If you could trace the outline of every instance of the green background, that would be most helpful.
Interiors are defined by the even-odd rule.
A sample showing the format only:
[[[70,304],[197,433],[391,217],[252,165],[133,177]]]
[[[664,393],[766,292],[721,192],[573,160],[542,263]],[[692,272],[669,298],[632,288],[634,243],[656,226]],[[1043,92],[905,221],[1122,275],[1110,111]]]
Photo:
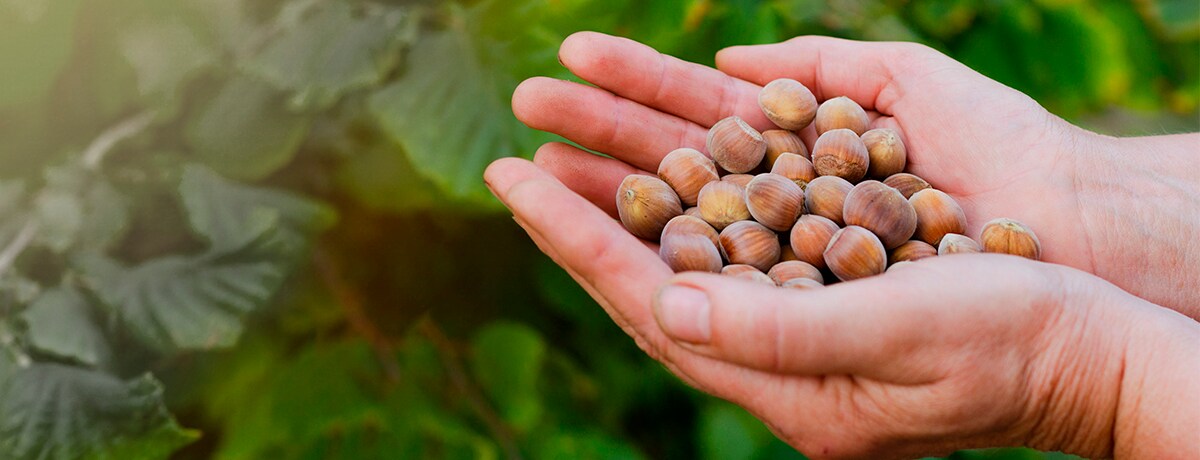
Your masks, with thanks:
[[[569,277],[538,252],[481,183],[482,168],[498,156],[525,156],[555,137],[523,127],[509,111],[510,93],[522,79],[536,75],[571,78],[555,61],[558,42],[576,30],[598,30],[633,38],[681,58],[711,65],[714,51],[728,45],[772,42],[803,34],[924,42],[1033,97],[1052,111],[1087,128],[1114,135],[1143,135],[1200,130],[1200,4],[1193,0],[1142,1],[1000,0],[557,0],[423,1],[297,0],[0,0],[0,249],[0,458],[435,458],[758,459],[799,457],[744,411],[686,387],[638,350]],[[955,453],[961,459],[1057,458],[1061,455],[1011,449]]]

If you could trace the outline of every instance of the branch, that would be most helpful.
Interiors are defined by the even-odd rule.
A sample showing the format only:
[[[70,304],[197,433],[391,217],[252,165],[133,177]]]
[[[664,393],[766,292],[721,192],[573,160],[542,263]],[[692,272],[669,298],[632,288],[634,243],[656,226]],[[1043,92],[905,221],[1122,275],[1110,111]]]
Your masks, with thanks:
[[[92,170],[96,169],[109,151],[120,142],[139,133],[150,125],[154,118],[155,112],[147,111],[114,125],[102,133],[84,150],[81,161],[85,168]]]
[[[437,350],[442,362],[454,385],[461,393],[465,395],[468,403],[488,428],[503,450],[507,458],[515,460],[520,460],[522,456],[517,446],[514,436],[505,423],[491,407],[480,391],[469,378],[458,358],[453,344],[445,335],[432,318],[427,316],[418,323],[417,327],[421,334],[430,340]]]
[[[27,221],[10,243],[0,252],[0,276],[3,276],[12,266],[21,253],[26,249],[33,240],[39,227],[38,221],[32,219]]]
[[[396,361],[393,345],[386,335],[375,326],[366,315],[361,298],[357,291],[346,282],[342,276],[340,269],[331,257],[323,249],[318,249],[314,251],[314,264],[322,280],[334,296],[345,315],[352,329],[365,338],[372,347],[381,366],[389,381],[396,382],[400,380],[401,373]]]

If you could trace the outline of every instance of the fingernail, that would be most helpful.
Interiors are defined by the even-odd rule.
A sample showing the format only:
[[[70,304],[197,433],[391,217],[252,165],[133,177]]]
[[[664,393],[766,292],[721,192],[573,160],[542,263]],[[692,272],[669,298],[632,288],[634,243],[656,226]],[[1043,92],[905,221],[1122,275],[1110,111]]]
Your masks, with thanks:
[[[671,337],[676,340],[697,344],[709,343],[711,334],[710,323],[710,305],[708,297],[701,291],[684,286],[676,285],[668,285],[660,291],[655,307],[655,313],[660,327]]]

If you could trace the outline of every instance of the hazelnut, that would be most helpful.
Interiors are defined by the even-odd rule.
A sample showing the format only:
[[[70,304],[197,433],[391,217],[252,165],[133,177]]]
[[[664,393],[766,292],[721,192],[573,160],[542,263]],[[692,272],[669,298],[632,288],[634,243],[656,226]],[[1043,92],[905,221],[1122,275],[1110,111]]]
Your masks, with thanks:
[[[721,120],[712,126],[708,134],[707,143],[707,148],[714,161],[729,173],[744,173],[750,171],[760,164],[765,155],[766,143],[760,133],[755,130],[739,117],[733,116]]]
[[[688,215],[702,219],[699,207],[697,206],[692,206],[684,210],[684,215]]]
[[[776,231],[789,231],[803,210],[804,200],[804,195],[801,187],[791,180],[783,176],[770,173],[764,173],[755,177],[746,187],[746,197],[748,210],[754,219],[765,226]]]
[[[889,187],[878,181],[868,180],[857,185],[850,191],[845,200],[843,214],[846,225],[863,227],[875,233],[886,248],[895,248],[912,237],[917,225],[917,215],[913,207],[896,189]]]
[[[982,247],[977,242],[966,236],[961,234],[950,233],[943,236],[938,246],[938,256],[944,256],[949,254],[964,253],[978,253],[982,251]]]
[[[885,249],[878,238],[871,232],[863,227],[853,226],[848,226],[835,233],[824,253],[825,260],[829,268],[838,279],[848,281],[879,274],[884,272],[887,262]]]
[[[744,188],[748,185],[748,184],[754,177],[754,175],[748,174],[728,174],[721,178],[722,181],[732,183]]]
[[[982,228],[980,239],[984,251],[989,252],[1015,255],[1039,261],[1041,255],[1040,241],[1030,228],[1024,224],[1015,220],[1007,218],[999,218],[988,222]]]
[[[906,165],[907,152],[898,131],[888,128],[880,128],[870,130],[862,134],[861,138],[868,152],[869,162],[867,176],[879,179],[883,179],[897,173],[901,173]]]
[[[822,135],[827,132],[836,129],[848,129],[854,132],[857,137],[868,131],[869,119],[864,109],[859,104],[848,98],[843,96],[827,100],[821,104],[817,110],[814,121],[817,134]]]
[[[767,147],[764,158],[764,164],[767,168],[771,168],[780,156],[785,153],[791,153],[800,155],[806,158],[810,158],[809,151],[799,136],[790,131],[784,130],[768,130],[761,133],[767,145]]]
[[[698,196],[698,205],[702,219],[720,231],[733,222],[750,219],[750,214],[746,204],[744,188],[731,182],[718,181],[706,184],[701,190]]]
[[[793,278],[783,283],[781,287],[785,288],[806,289],[825,287],[822,283],[808,278]]]
[[[844,203],[847,196],[854,186],[849,182],[837,176],[821,176],[811,180],[805,190],[805,204],[808,213],[817,215],[827,218],[839,226],[844,225],[843,216]]]
[[[619,186],[616,196],[616,201],[619,217],[626,228],[634,235],[647,240],[658,241],[662,230],[670,219],[683,213],[679,198],[667,183],[655,177],[635,174],[626,177]]]
[[[884,184],[896,189],[907,199],[920,190],[931,188],[930,184],[916,175],[905,173],[899,173],[889,176],[883,180]]]
[[[775,282],[760,270],[752,266],[743,264],[728,265],[721,269],[721,274],[744,279],[774,286]]]
[[[913,236],[931,245],[938,245],[942,237],[948,233],[955,233],[962,234],[966,232],[966,217],[964,212],[954,199],[940,190],[929,188],[914,193],[909,200],[917,215],[917,226]]]
[[[806,262],[818,268],[826,268],[823,254],[831,238],[839,229],[837,224],[828,218],[813,214],[807,214],[801,216],[791,230],[789,236],[790,248],[794,252],[796,260]]]
[[[781,252],[780,261],[783,262],[787,261],[798,260],[795,254],[790,245],[784,244],[781,247]]]
[[[786,262],[781,262],[771,267],[767,274],[775,283],[782,286],[786,281],[797,278],[805,278],[814,280],[823,284],[824,280],[823,276],[820,270],[812,265],[801,261],[790,261]]]
[[[905,267],[914,265],[914,261],[899,261],[895,263],[890,265],[889,265],[885,272],[891,272],[891,271]]]
[[[777,79],[767,84],[760,92],[758,98],[759,105],[765,115],[778,126],[787,130],[798,131],[808,126],[814,119],[817,109],[817,100],[807,87],[795,80],[789,79]]]
[[[668,234],[662,238],[660,249],[660,256],[674,272],[693,271],[703,271],[717,273],[722,269],[722,258],[716,245],[704,235],[698,234]]]
[[[730,264],[745,264],[753,266],[761,271],[765,271],[779,261],[781,248],[778,239],[774,232],[759,223],[751,221],[739,221],[731,224],[720,232],[719,239],[721,248]]]
[[[683,205],[696,206],[699,190],[708,183],[719,180],[717,169],[713,161],[697,150],[689,148],[681,148],[668,153],[661,162],[657,171],[658,176],[675,190]]]
[[[812,152],[812,162],[817,173],[822,176],[837,176],[852,182],[856,182],[864,177],[868,169],[869,159],[867,150],[859,136],[849,129],[833,129],[822,134],[815,142]]]
[[[710,239],[714,245],[719,247],[719,234],[712,226],[700,218],[684,214],[673,218],[666,224],[662,232],[661,240],[665,241],[669,236],[684,235],[699,235]]]
[[[792,153],[784,153],[777,159],[769,172],[789,178],[803,189],[807,187],[808,183],[817,177],[813,164],[807,159],[802,156]]]
[[[937,255],[937,249],[928,243],[918,240],[911,240],[904,243],[892,250],[888,260],[889,265],[893,265],[900,262],[913,261]]]

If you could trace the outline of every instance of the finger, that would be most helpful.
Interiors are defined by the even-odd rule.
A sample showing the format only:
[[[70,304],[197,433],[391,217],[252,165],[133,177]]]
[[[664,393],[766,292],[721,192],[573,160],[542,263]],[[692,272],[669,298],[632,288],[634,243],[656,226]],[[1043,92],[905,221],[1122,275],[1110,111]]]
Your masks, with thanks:
[[[793,290],[749,284],[718,275],[702,274],[683,274],[673,278],[656,299],[655,313],[666,334],[700,354],[767,372],[800,375],[850,374],[908,384],[925,383],[941,377],[941,366],[922,361],[936,352],[918,356],[917,352],[939,338],[940,313],[957,306],[952,302],[965,301],[933,284],[946,285],[948,280],[938,280],[920,267],[911,267],[894,273],[810,290]]]
[[[672,150],[684,146],[704,150],[707,128],[672,115],[666,114],[590,86],[542,77],[535,77],[521,83],[513,94],[513,111],[517,118],[530,127],[558,134],[592,150],[606,153],[640,168],[653,171],[664,156]]]
[[[778,44],[730,47],[722,50],[716,56],[717,68],[734,77],[762,85],[778,78],[793,78],[811,89],[819,101],[838,96],[847,96],[866,108],[894,115],[893,106],[913,79],[921,78],[910,70],[925,66],[933,71],[936,67],[926,65],[936,60],[941,66],[953,62],[921,45],[909,43],[877,42],[863,42],[820,36],[803,36]]]
[[[592,32],[579,32],[568,37],[561,46],[559,56],[562,63],[577,76],[622,97],[707,127],[728,116],[737,115],[759,131],[775,127],[763,114],[757,105],[758,86],[729,76],[715,69],[662,54],[643,44],[628,39]]]
[[[549,143],[539,148],[534,158],[534,164],[556,177],[565,185],[607,213],[613,218],[617,217],[615,197],[617,189],[624,178],[631,174],[653,174],[633,167],[623,162],[589,153],[567,144],[559,143]]]

